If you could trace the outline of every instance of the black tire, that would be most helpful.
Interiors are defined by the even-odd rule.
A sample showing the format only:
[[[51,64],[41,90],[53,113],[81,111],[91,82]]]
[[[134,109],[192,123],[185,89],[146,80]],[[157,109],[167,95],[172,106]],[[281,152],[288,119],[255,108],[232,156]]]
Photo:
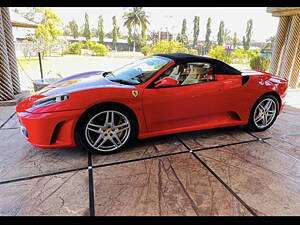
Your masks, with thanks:
[[[99,107],[94,107],[93,109],[89,110],[81,117],[76,126],[75,133],[75,137],[77,145],[82,148],[94,153],[101,154],[110,154],[118,152],[127,147],[130,143],[136,136],[137,130],[137,123],[135,118],[131,111],[124,107],[109,105],[99,105]],[[89,123],[93,118],[97,118],[97,115],[107,113],[107,111],[111,111],[115,112],[114,117],[119,116],[118,112],[119,113],[126,117],[128,120],[130,128],[128,132],[128,136],[122,145],[113,150],[109,150],[97,149],[91,145],[91,139],[88,133],[91,132],[86,130]],[[107,135],[108,137],[112,134],[104,134]],[[105,142],[111,142],[112,145],[113,143],[109,140]],[[111,129],[109,129],[109,132],[112,133]],[[99,128],[94,128],[97,129]],[[94,134],[97,135],[99,134]],[[110,117],[111,120],[111,116]]]
[[[260,132],[265,130],[272,126],[276,119],[278,115],[279,111],[279,103],[278,98],[273,95],[269,94],[263,96],[258,99],[252,108],[251,111],[249,118],[249,122],[248,123],[247,128],[252,131]],[[276,107],[275,108],[276,110],[275,115],[271,122],[265,127],[261,128],[254,122],[254,115],[255,111],[259,104],[268,99],[272,99],[275,103]]]

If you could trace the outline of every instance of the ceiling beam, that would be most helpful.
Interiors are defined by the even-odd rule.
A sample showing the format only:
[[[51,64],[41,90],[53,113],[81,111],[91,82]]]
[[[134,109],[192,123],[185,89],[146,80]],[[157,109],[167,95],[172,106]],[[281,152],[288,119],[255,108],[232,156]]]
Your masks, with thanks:
[[[295,15],[300,14],[300,7],[267,7],[267,11],[268,13],[272,13],[272,16],[276,17],[285,16],[291,16]]]

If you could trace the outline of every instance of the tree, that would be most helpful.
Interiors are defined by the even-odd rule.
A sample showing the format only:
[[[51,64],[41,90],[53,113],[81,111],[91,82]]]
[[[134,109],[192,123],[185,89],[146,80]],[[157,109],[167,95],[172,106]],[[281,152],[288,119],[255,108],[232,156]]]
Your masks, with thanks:
[[[79,33],[78,26],[75,20],[73,20],[68,23],[68,27],[70,30],[70,32],[74,38],[75,39],[79,37]]]
[[[219,26],[219,30],[217,35],[217,39],[218,45],[221,45],[221,47],[224,43],[225,34],[224,27],[224,23],[225,22],[221,21]]]
[[[176,40],[166,41],[168,40],[162,40],[152,44],[149,46],[147,45],[142,48],[141,51],[144,55],[158,54],[167,53],[175,53],[179,52],[186,53],[190,53],[194,54],[195,53],[194,51],[196,50],[190,50],[185,47],[182,43]]]
[[[56,15],[54,11],[50,9],[40,8],[35,8],[36,12],[41,14],[41,18],[42,18],[39,24],[35,30],[34,41],[37,48],[37,51],[41,52],[43,56],[47,55],[51,53],[51,49],[54,45],[54,43],[58,41],[57,37],[63,34],[61,21],[60,18]]]
[[[71,32],[68,25],[64,26],[63,27],[63,36],[70,36],[71,34]]]
[[[132,32],[132,28],[133,30],[133,51],[135,51],[137,43],[138,42],[140,42],[139,37],[140,39],[140,35],[137,35],[137,28],[138,26],[141,30],[141,33],[142,39],[146,40],[147,38],[146,32],[147,28],[147,24],[149,24],[148,17],[149,19],[149,17],[144,10],[143,12],[143,7],[133,7],[131,11],[127,12],[124,13],[123,18],[125,20],[124,25],[125,26],[128,28],[128,33]]]
[[[143,25],[142,24],[141,35],[141,45],[140,43],[141,46],[139,47],[144,47],[146,44],[147,40],[147,36],[146,32],[147,30],[147,26]]]
[[[228,44],[230,44],[232,41],[232,39],[230,35],[231,31],[230,30],[226,28],[225,30],[224,37],[224,42]]]
[[[199,16],[195,16],[194,19],[194,33],[193,37],[194,36],[193,43],[193,47],[194,49],[197,44],[199,35],[200,27],[199,29],[200,18]]]
[[[186,34],[187,26],[187,24],[186,19],[183,19],[182,27],[181,34]]]
[[[91,30],[91,37],[97,37],[98,36],[97,31],[98,33],[98,29],[96,28],[91,28],[90,32]]]
[[[210,37],[211,31],[211,18],[208,18],[206,29],[205,44],[205,53],[207,54],[209,52],[211,45]]]
[[[153,44],[156,40],[156,34],[155,30],[152,30],[149,35],[149,39]]]
[[[183,19],[182,27],[181,32],[177,37],[177,40],[182,43],[186,46],[187,46],[188,42],[188,38],[186,34],[187,26],[187,24],[186,19]]]
[[[253,57],[250,61],[250,65],[251,69],[263,71],[266,71],[268,68],[270,63],[270,59],[260,56],[255,56],[257,57]]]
[[[237,41],[237,34],[235,31],[233,39],[233,49],[236,49],[238,39]]]
[[[119,26],[118,28],[117,23],[116,16],[114,16],[112,17],[113,21],[113,31],[112,29],[113,38],[112,42],[115,48],[116,51],[117,49],[116,45],[118,40],[119,34]]]
[[[25,12],[23,11],[24,12],[18,11],[20,10],[16,8],[14,11],[15,12],[28,20],[35,23],[40,23],[41,17],[41,15],[40,17],[37,11],[39,9],[36,7],[26,7]]]
[[[232,61],[231,57],[230,56],[223,47],[223,46],[218,45],[218,46],[214,47],[216,48],[211,48],[208,54],[208,56],[225,62],[230,64]]]
[[[266,39],[267,44],[265,45],[264,49],[272,49],[274,45],[275,39],[276,41],[275,36],[271,36],[270,38]]]
[[[85,13],[85,21],[83,35],[86,39],[86,40],[90,40],[91,38],[91,34],[89,26],[89,17],[87,13]]]
[[[99,16],[98,20],[98,24],[97,35],[99,40],[100,41],[98,42],[103,44],[104,42],[104,37],[105,35],[103,29],[103,17],[101,16]]]
[[[271,36],[270,38],[266,39],[266,42],[269,43],[274,43],[275,39],[275,36]]]
[[[248,50],[250,48],[250,44],[252,35],[253,22],[251,18],[250,20],[247,21],[247,25],[246,32],[245,36],[243,36],[243,44],[244,50]]]
[[[129,48],[129,52],[130,50],[130,48],[133,47],[133,41],[132,28],[129,26],[127,27],[128,31],[128,35],[127,40]]]

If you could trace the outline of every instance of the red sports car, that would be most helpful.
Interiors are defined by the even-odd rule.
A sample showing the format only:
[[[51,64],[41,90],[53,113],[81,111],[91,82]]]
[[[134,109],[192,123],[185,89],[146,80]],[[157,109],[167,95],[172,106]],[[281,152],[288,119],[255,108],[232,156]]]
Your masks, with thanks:
[[[43,148],[73,147],[80,146],[88,150],[100,153],[109,153],[118,151],[123,148],[134,138],[142,139],[155,136],[196,130],[230,126],[247,125],[251,130],[262,131],[270,127],[274,122],[284,106],[288,80],[273,76],[269,73],[258,71],[240,71],[216,59],[185,54],[177,53],[175,54],[159,54],[144,58],[113,71],[94,71],[75,75],[67,77],[46,87],[32,96],[19,103],[17,107],[17,114],[20,120],[22,133],[31,144]]]

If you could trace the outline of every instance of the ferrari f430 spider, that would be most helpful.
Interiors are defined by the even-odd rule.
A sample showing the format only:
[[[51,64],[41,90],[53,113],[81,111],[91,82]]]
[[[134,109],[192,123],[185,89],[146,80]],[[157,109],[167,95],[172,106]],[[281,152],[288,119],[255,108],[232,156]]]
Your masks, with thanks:
[[[113,71],[93,71],[69,76],[46,87],[19,103],[16,110],[21,126],[21,131],[28,142],[40,148],[55,148],[80,146],[88,150],[103,154],[119,151],[129,144],[135,138],[142,139],[150,137],[174,133],[213,128],[245,125],[256,131],[263,131],[269,128],[275,122],[276,118],[283,109],[288,84],[288,80],[260,71],[240,71],[216,59],[179,53],[174,54],[158,54],[143,58]]]

